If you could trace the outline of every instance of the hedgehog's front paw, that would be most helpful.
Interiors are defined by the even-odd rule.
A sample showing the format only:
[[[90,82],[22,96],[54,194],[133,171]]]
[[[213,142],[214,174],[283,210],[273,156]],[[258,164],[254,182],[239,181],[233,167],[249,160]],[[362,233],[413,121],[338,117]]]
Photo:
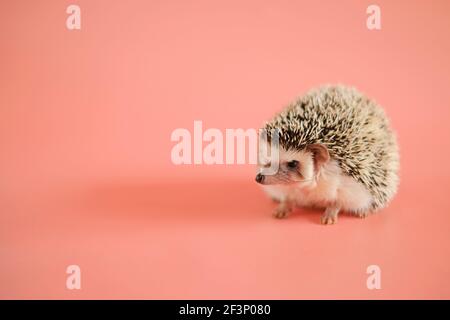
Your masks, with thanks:
[[[321,218],[321,224],[328,225],[336,224],[337,222],[337,215],[335,216],[331,215],[323,214]]]
[[[321,218],[321,223],[325,225],[329,225],[336,224],[338,219],[339,207],[335,206],[330,206],[332,207],[327,207],[324,213]]]
[[[282,219],[287,217],[291,211],[292,210],[290,206],[287,205],[282,203],[275,209],[273,213],[273,217],[278,219]]]

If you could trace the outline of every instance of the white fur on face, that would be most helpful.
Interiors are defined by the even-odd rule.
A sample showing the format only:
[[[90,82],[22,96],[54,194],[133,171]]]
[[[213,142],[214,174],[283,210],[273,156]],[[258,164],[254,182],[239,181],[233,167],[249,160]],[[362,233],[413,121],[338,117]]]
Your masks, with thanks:
[[[291,201],[300,207],[312,207],[325,208],[331,204],[337,204],[342,210],[359,214],[370,210],[373,199],[370,193],[363,185],[352,178],[342,173],[340,168],[334,159],[325,164],[313,181],[306,181],[289,184],[282,184],[264,185],[263,188],[270,197],[280,202]]]
[[[316,173],[314,171],[314,161],[311,152],[304,150],[300,151],[286,150],[283,148],[271,148],[270,145],[266,146],[268,154],[260,153],[258,172],[265,176],[264,184],[283,184],[300,183],[298,182],[306,183],[313,182]],[[274,153],[278,153],[278,170],[272,174],[265,173],[266,168],[272,165],[273,157],[269,157]],[[297,170],[289,168],[287,164],[294,160],[298,162],[298,168]]]
[[[279,167],[275,174],[265,176],[263,187],[270,197],[281,202],[290,201],[301,207],[326,207],[330,204],[338,204],[342,210],[359,214],[368,211],[373,201],[373,198],[367,189],[360,183],[351,177],[343,174],[337,162],[332,159],[326,163],[316,172],[312,153],[307,150],[296,151],[280,149],[270,151],[278,152],[279,158]],[[266,156],[260,155],[260,161],[258,171],[261,174],[267,166],[271,165],[271,158]],[[298,161],[298,173],[287,167],[287,163],[293,160]]]

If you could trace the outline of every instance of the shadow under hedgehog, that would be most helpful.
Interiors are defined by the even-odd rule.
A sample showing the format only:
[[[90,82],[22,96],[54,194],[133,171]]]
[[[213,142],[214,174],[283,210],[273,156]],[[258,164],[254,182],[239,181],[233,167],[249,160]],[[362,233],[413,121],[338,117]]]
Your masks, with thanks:
[[[267,136],[265,149],[271,152],[278,152],[279,164],[277,172],[273,174],[264,174],[264,168],[270,166],[271,158],[260,154],[259,169],[256,180],[279,205],[273,214],[277,218],[285,218],[296,206],[321,208],[325,210],[321,220],[322,224],[333,224],[337,222],[338,212],[343,211],[363,218],[385,207],[396,193],[398,185],[399,156],[396,137],[382,108],[352,87],[338,86],[323,86],[312,90],[286,108],[265,124]],[[273,146],[270,142],[274,131],[278,133],[278,143]]]

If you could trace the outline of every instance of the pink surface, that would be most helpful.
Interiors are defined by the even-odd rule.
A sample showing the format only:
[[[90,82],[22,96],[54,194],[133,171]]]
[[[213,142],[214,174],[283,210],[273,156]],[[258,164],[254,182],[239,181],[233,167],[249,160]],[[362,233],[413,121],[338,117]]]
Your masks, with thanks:
[[[450,1],[375,1],[382,9],[382,31],[369,31],[366,27],[366,8],[373,1],[77,1],[82,13],[82,29],[70,32],[65,26],[67,1],[1,1],[0,14],[0,298],[376,298],[450,298],[450,195],[449,137],[450,103]],[[401,151],[401,184],[399,192],[389,208],[365,220],[342,216],[337,226],[320,226],[318,212],[300,211],[283,222],[270,218],[274,206],[254,182],[254,169],[251,165],[197,166],[174,166],[170,159],[172,129],[181,127],[192,128],[194,120],[202,120],[205,128],[255,128],[297,95],[318,84],[339,82],[354,85],[384,106],[399,136]],[[82,267],[82,290],[66,290],[66,267],[72,263]],[[382,269],[381,290],[366,289],[366,268],[374,263]]]

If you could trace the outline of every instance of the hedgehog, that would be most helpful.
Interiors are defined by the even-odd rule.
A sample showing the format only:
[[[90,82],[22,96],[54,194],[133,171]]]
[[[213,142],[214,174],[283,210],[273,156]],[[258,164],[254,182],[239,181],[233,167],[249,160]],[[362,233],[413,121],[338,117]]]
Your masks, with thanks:
[[[327,225],[336,223],[340,212],[346,212],[358,217],[365,217],[386,207],[397,191],[399,180],[399,155],[396,136],[384,111],[375,101],[370,99],[352,87],[340,85],[326,85],[311,90],[291,104],[265,124],[263,128],[267,137],[262,143],[266,143],[266,150],[278,152],[277,170],[271,173],[264,170],[272,165],[272,159],[266,155],[259,156],[256,180],[273,200],[279,203],[273,215],[277,218],[285,218],[297,207],[310,207],[324,210],[320,223]]]

